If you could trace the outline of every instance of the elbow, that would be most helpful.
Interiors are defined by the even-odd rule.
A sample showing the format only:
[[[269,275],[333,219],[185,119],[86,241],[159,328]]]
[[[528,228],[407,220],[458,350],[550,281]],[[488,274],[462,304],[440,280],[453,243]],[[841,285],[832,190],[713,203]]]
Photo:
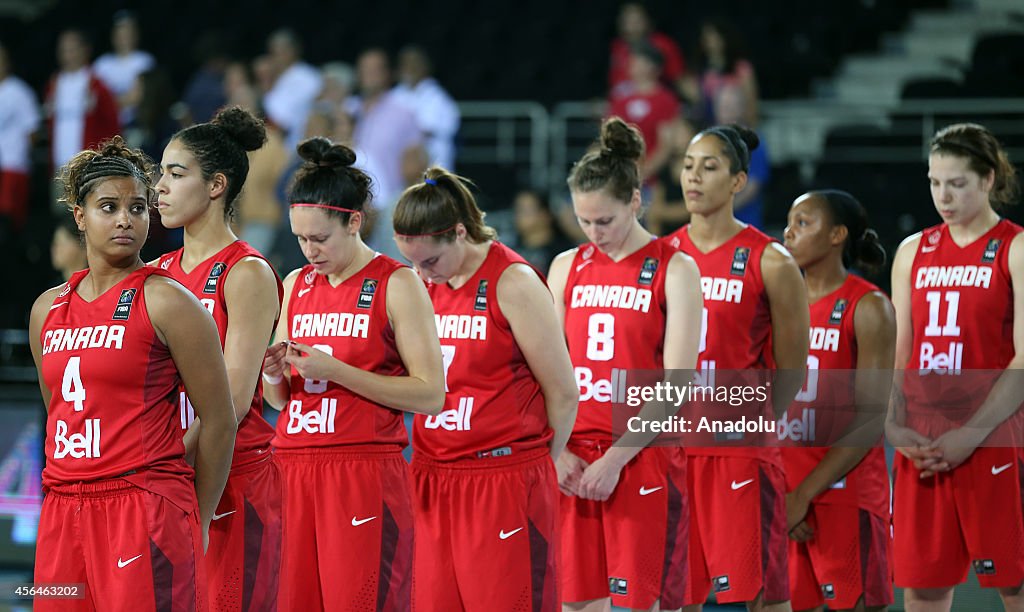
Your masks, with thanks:
[[[426,415],[430,416],[439,415],[444,406],[446,396],[443,387],[439,388],[430,392],[423,400],[421,407],[421,412]]]

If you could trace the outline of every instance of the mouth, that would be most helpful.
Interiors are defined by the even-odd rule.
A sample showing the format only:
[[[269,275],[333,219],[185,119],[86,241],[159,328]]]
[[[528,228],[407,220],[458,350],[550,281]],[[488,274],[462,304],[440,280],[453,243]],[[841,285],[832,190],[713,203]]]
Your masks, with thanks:
[[[118,244],[132,244],[135,240],[134,236],[123,235],[119,235],[112,238],[113,241]]]
[[[157,209],[161,211],[170,207],[170,205],[162,200],[157,202]]]
[[[702,196],[703,194],[702,192],[695,190],[688,190],[685,195],[687,199],[696,199]]]

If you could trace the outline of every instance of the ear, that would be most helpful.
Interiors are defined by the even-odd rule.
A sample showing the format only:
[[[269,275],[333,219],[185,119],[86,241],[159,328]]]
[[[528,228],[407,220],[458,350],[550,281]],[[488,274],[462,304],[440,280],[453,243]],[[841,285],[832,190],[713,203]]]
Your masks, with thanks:
[[[732,177],[732,186],[731,193],[734,195],[742,192],[746,185],[748,180],[748,173],[741,171]]]
[[[455,232],[457,240],[465,240],[468,234],[468,231],[464,224],[460,222],[455,225]]]
[[[80,232],[85,232],[84,215],[84,210],[82,206],[75,204],[72,211],[73,217]]]
[[[837,225],[832,228],[830,235],[832,246],[840,246],[845,242],[849,235],[849,229],[844,225]]]
[[[983,192],[990,193],[994,186],[995,178],[995,170],[990,170],[986,175],[980,176],[980,188]]]
[[[209,182],[209,196],[211,200],[216,199],[222,196],[226,193],[228,186],[228,180],[225,174],[217,171],[213,176]]]
[[[359,234],[363,224],[363,213],[358,211],[350,214],[350,218],[348,224],[348,229],[351,235]]]
[[[642,200],[641,191],[638,189],[634,189],[629,204],[630,209],[634,216],[638,216],[642,205]]]

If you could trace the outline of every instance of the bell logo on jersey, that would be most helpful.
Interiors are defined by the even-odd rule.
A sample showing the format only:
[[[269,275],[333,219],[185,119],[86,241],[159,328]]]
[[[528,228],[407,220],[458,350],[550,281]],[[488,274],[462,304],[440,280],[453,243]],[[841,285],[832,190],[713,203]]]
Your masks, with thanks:
[[[611,285],[575,285],[572,291],[571,308],[617,308],[636,311],[645,313],[649,312],[652,298],[651,290],[631,286]]]
[[[813,351],[822,351],[837,352],[840,336],[840,330],[833,328],[810,327],[810,343],[809,348]]]
[[[960,374],[962,366],[963,354],[963,342],[950,342],[948,352],[937,353],[934,346],[930,341],[921,343],[920,363],[919,368],[922,375],[931,373],[940,374]]]
[[[974,287],[989,288],[991,282],[992,268],[987,266],[965,265],[955,266],[923,266],[918,269],[915,284],[916,289],[939,287]]]
[[[829,323],[833,325],[839,325],[842,321],[843,314],[845,311],[848,303],[845,298],[838,298],[830,315],[829,319]]]
[[[363,282],[357,302],[357,307],[365,309],[370,307],[378,285],[378,280],[368,278],[363,280]]]
[[[59,329],[46,330],[43,339],[43,355],[61,351],[79,350],[88,348],[121,349],[125,332],[125,327],[121,325],[100,325],[77,328]]]
[[[473,409],[474,397],[460,397],[458,408],[443,411],[436,415],[427,416],[424,426],[426,429],[435,430],[440,428],[449,431],[471,431],[471,417]]]
[[[639,285],[651,286],[659,264],[658,259],[651,257],[646,257],[642,265],[638,280]]]
[[[736,247],[730,269],[730,274],[738,276],[744,276],[751,249],[747,247]]]
[[[137,288],[123,289],[111,318],[114,320],[118,320],[127,321],[129,317],[134,298],[136,294]]]
[[[302,400],[292,400],[289,404],[289,418],[287,429],[287,434],[297,434],[302,432],[310,434],[327,434],[335,432],[335,418],[337,406],[337,399],[331,398],[322,398],[320,410],[302,413]]]
[[[435,321],[439,339],[456,339],[487,340],[487,317],[482,315],[441,315],[435,314]]]
[[[736,303],[741,303],[743,290],[743,281],[736,279],[732,279],[701,276],[701,287],[705,301],[712,301]]]
[[[815,410],[812,408],[804,408],[798,418],[788,420],[784,417],[780,418],[777,423],[777,435],[779,440],[789,440],[795,442],[813,442],[815,439]]]
[[[84,432],[68,435],[68,424],[63,420],[57,420],[54,440],[55,444],[53,459],[62,459],[70,455],[74,459],[88,458],[93,459],[100,457],[100,419],[96,418],[84,420]]]
[[[994,263],[1001,243],[1000,239],[992,238],[987,244],[982,259],[982,263]]]
[[[367,338],[370,319],[369,315],[341,312],[339,313],[307,313],[293,316],[293,321],[291,333],[292,338],[317,337],[342,337]]]
[[[593,380],[593,370],[587,367],[579,366],[574,368],[577,386],[580,394],[579,401],[582,402],[591,400],[602,403],[612,402],[622,404],[626,403],[626,369],[613,368],[611,372],[611,379]]]

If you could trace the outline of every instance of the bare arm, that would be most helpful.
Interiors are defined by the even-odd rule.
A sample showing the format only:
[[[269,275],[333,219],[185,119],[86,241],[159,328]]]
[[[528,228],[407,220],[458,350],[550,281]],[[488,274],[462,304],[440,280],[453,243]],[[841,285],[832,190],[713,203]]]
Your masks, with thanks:
[[[144,288],[149,316],[158,336],[168,347],[197,416],[204,422],[200,430],[195,463],[196,485],[201,524],[206,531],[220,498],[229,472],[237,423],[235,419],[227,375],[222,356],[219,337],[215,323],[206,310],[193,295],[178,283],[165,278],[153,276],[147,279]]]
[[[51,399],[51,391],[45,384],[42,373],[42,348],[40,335],[44,322],[57,295],[64,285],[62,285],[46,291],[39,296],[32,306],[29,325],[29,339],[30,347],[37,370],[37,379],[45,409],[48,410]]]
[[[431,304],[425,288],[411,269],[403,268],[392,273],[386,292],[386,302],[389,318],[394,329],[397,347],[408,374],[404,376],[393,376],[374,373],[347,364],[307,345],[292,343],[285,358],[306,379],[331,380],[373,401],[398,410],[431,415],[439,413],[444,403],[444,383],[442,357]]]
[[[798,266],[785,248],[773,243],[766,248],[761,259],[761,270],[769,303],[772,331],[773,357],[777,368],[772,391],[772,401],[776,418],[785,413],[804,383],[806,372],[806,364],[809,347],[809,310],[806,288]]]
[[[547,284],[554,302],[555,310],[560,329],[560,337],[564,338],[564,322],[566,307],[564,299],[564,293],[570,268],[578,249],[574,248],[560,254],[552,261],[547,278]]]
[[[275,409],[282,410],[289,397],[290,391],[290,369],[284,361],[289,337],[289,331],[291,323],[288,318],[288,308],[293,287],[302,268],[290,272],[283,282],[283,296],[280,311],[280,319],[275,332],[272,345],[267,349],[264,357],[262,382],[265,400]],[[281,378],[272,383],[277,377]]]
[[[506,269],[499,279],[497,286],[498,304],[509,323],[514,337],[543,393],[549,424],[554,431],[550,446],[552,459],[557,459],[568,441],[575,422],[578,400],[578,391],[566,344],[556,340],[563,335],[551,294],[536,273],[525,265],[515,264]]]

